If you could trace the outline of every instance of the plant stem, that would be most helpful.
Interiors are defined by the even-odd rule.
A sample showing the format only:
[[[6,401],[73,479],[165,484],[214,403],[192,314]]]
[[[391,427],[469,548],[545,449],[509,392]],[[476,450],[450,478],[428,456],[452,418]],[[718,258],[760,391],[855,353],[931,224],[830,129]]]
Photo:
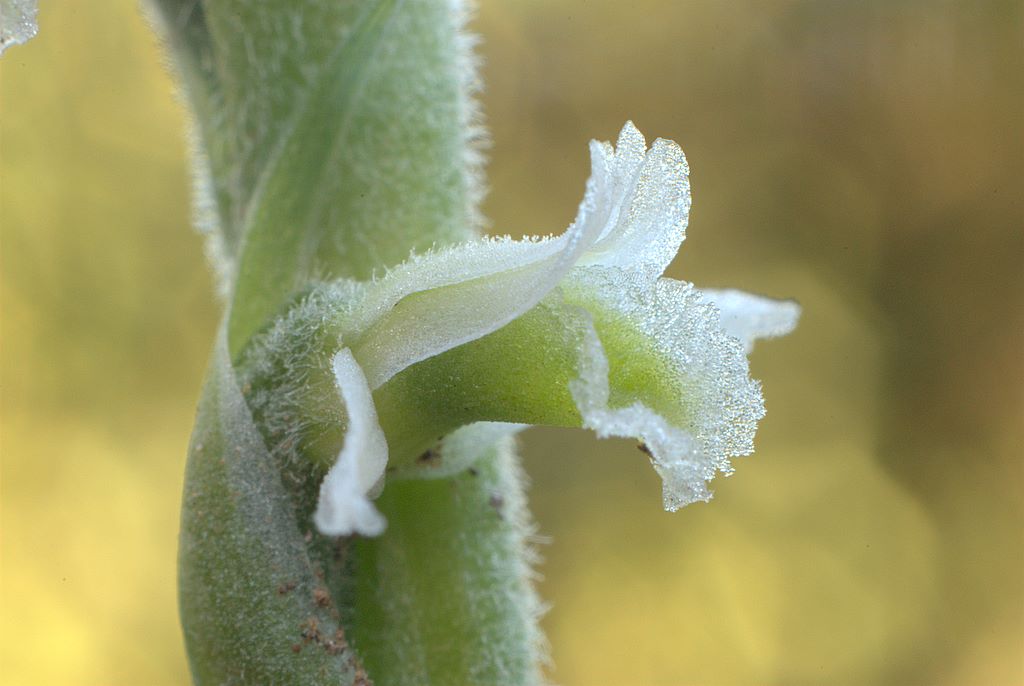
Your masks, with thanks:
[[[391,523],[385,535],[350,546],[311,533],[311,483],[292,484],[268,447],[265,427],[255,426],[235,367],[253,334],[267,327],[291,299],[315,280],[370,277],[416,251],[474,236],[477,198],[473,65],[458,0],[380,0],[363,3],[295,0],[154,0],[195,118],[198,190],[214,258],[230,301],[199,411],[189,459],[183,503],[180,561],[181,615],[195,683],[364,684],[360,656],[375,684],[526,684],[538,681],[537,603],[529,585],[528,526],[516,460],[510,442],[494,446],[475,468],[452,478],[388,483],[378,504]],[[347,629],[359,655],[351,651],[336,629]],[[323,472],[310,463],[310,480]]]
[[[357,578],[353,632],[354,644],[378,684],[413,686],[460,684],[539,684],[538,657],[537,603],[530,587],[527,515],[521,494],[519,470],[510,442],[500,441],[474,468],[450,479],[404,481],[390,484],[376,504],[389,520],[388,533],[378,539],[362,539],[355,545]]]

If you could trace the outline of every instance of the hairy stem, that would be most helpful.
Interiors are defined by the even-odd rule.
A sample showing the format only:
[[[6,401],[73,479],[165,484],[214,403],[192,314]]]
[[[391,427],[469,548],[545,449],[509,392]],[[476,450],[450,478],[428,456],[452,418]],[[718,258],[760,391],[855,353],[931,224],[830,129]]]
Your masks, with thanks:
[[[535,622],[539,609],[530,589],[526,535],[529,530],[521,492],[518,465],[510,442],[501,441],[471,468],[452,478],[431,480],[415,479],[390,484],[376,504],[389,520],[388,533],[380,538],[359,540],[356,546],[357,565],[353,639],[368,670],[380,684],[416,686],[459,684],[538,684],[538,634]]]
[[[462,10],[457,0],[375,0],[371,2],[330,2],[326,0],[153,0],[194,117],[198,207],[229,302],[192,440],[183,505],[180,558],[180,610],[195,683],[363,684],[368,676],[375,684],[527,684],[537,679],[536,602],[529,587],[526,539],[528,530],[512,445],[494,446],[473,470],[445,480],[389,482],[378,505],[392,523],[383,537],[370,541],[334,541],[315,534],[309,517],[323,465],[310,460],[304,470],[284,470],[270,430],[253,410],[244,357],[254,334],[271,327],[286,305],[315,281],[342,278],[366,279],[403,260],[410,252],[469,238],[476,227],[475,76],[467,38],[461,34]]]

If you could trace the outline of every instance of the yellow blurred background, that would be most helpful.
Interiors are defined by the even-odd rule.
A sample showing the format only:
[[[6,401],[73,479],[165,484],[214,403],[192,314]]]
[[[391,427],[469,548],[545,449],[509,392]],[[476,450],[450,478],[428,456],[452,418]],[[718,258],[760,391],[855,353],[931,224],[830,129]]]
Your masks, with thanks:
[[[737,287],[801,301],[805,317],[792,337],[762,344],[752,357],[753,373],[764,381],[768,409],[755,456],[739,461],[734,477],[715,481],[716,500],[670,515],[661,511],[658,479],[627,442],[599,441],[581,432],[534,429],[523,440],[533,508],[544,536],[541,593],[553,606],[544,621],[555,665],[551,678],[564,686],[730,684],[1020,684],[1024,682],[1024,524],[1021,463],[1024,414],[1024,11],[1018,2],[748,0],[744,2],[520,2],[481,6],[474,28],[484,37],[484,106],[493,135],[486,210],[496,233],[559,233],[573,216],[588,171],[586,140],[612,138],[628,117],[646,134],[677,139],[691,160],[694,203],[688,240],[670,274],[704,285]],[[42,3],[39,37],[0,59],[2,225],[2,683],[7,684],[186,684],[187,674],[176,613],[175,566],[178,505],[187,440],[218,313],[199,237],[191,231],[182,113],[155,38],[132,0],[98,3]]]

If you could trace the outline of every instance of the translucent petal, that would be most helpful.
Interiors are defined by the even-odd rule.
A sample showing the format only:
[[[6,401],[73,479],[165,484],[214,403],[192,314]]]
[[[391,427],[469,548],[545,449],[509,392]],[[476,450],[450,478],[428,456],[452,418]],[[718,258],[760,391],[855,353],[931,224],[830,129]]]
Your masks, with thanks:
[[[601,435],[635,437],[644,443],[655,467],[663,479],[665,509],[674,510],[683,505],[711,497],[705,483],[718,472],[731,473],[730,458],[752,453],[757,421],[765,415],[759,384],[750,379],[745,353],[739,342],[720,328],[717,311],[689,284],[662,278],[650,286],[639,276],[622,270],[603,268],[576,269],[563,288],[567,301],[585,308],[595,320],[590,333],[583,337],[579,379],[570,387],[585,425]],[[603,341],[621,327],[628,327],[667,367],[674,399],[658,403],[645,387],[637,391],[624,385],[609,362]]]
[[[629,185],[615,189],[618,205],[600,239],[580,261],[581,265],[614,266],[632,270],[652,281],[661,275],[677,253],[685,235],[691,201],[687,162],[681,149],[672,141],[658,138],[634,168],[631,162],[620,162],[621,170],[615,179],[624,182],[629,173]],[[619,149],[630,149],[622,141],[634,132],[643,147],[643,137],[628,123],[620,139]]]
[[[388,449],[384,434],[380,427],[370,390],[362,370],[349,349],[343,349],[334,356],[331,366],[349,419],[343,446],[336,462],[328,472],[321,486],[314,521],[321,533],[333,536],[349,535],[356,533],[368,536],[379,536],[386,528],[386,521],[369,500],[368,494],[382,481],[388,457]]]
[[[704,481],[711,478],[703,467],[699,447],[693,437],[684,430],[673,426],[663,417],[638,400],[626,407],[613,408],[609,406],[610,391],[608,362],[596,331],[591,324],[587,329],[580,352],[580,378],[570,382],[570,389],[583,419],[584,427],[593,430],[599,438],[622,437],[639,439],[650,456],[652,464],[663,480],[663,502],[666,510],[674,511],[688,503],[711,498]]]
[[[796,327],[800,314],[800,306],[793,300],[777,300],[732,289],[700,289],[704,298],[717,306],[720,312],[722,328],[730,335],[739,339],[749,354],[756,339],[777,337],[788,334]]]
[[[476,254],[479,264],[493,267],[489,274],[410,294],[396,302],[353,343],[353,350],[363,365],[371,388],[376,389],[406,367],[499,329],[535,305],[561,280],[576,261],[583,247],[580,240],[582,235],[571,230],[558,239],[518,244],[531,250],[509,249],[513,242],[493,241],[470,244],[465,251],[454,250],[417,264],[428,267],[428,278],[447,281],[449,270],[466,264],[469,254]],[[521,259],[517,262],[508,258],[517,252]]]
[[[580,208],[589,207],[589,218],[598,228],[598,240],[604,239],[616,230],[620,219],[625,213],[623,208],[628,208],[629,199],[636,184],[638,173],[646,152],[646,143],[644,138],[631,122],[627,122],[621,130],[615,148],[608,142],[591,141],[590,146],[592,169],[585,198]]]

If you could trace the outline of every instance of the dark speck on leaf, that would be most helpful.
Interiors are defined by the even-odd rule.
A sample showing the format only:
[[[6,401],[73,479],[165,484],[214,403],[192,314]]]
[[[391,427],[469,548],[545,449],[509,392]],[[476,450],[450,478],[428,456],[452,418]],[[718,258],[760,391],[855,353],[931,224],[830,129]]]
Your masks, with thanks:
[[[499,517],[503,516],[503,512],[504,500],[500,494],[496,493],[491,493],[489,500],[489,504],[497,513]]]

